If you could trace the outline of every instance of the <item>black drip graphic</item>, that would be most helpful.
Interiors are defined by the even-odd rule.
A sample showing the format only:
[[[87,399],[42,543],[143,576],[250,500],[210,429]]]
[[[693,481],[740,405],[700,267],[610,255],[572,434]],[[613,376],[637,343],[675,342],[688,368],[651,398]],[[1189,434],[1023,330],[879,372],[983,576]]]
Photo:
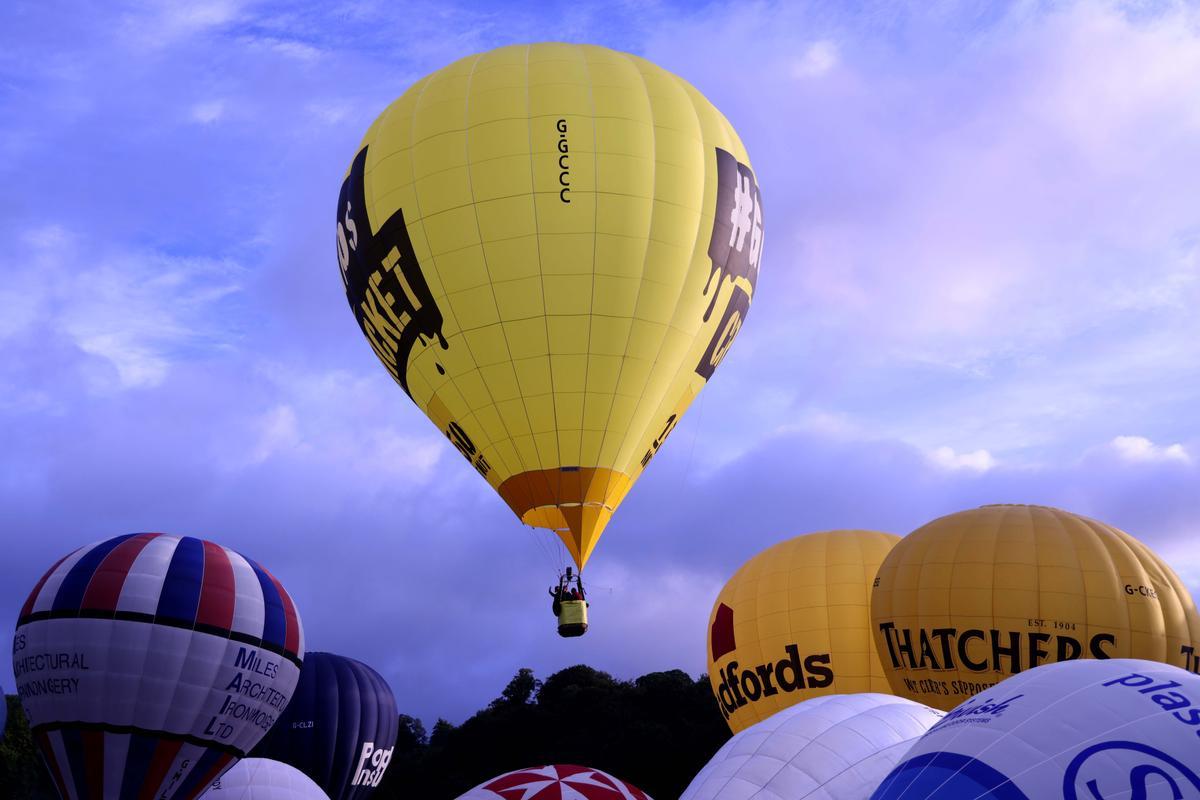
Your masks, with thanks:
[[[428,347],[427,338],[436,338],[441,348],[446,351],[449,345],[442,333],[443,318],[426,281],[408,235],[402,210],[397,210],[373,233],[366,209],[364,186],[364,171],[368,148],[364,147],[358,154],[341,189],[338,206],[338,251],[348,300],[364,334],[387,369],[410,396],[407,371],[413,348],[419,342],[422,347]],[[437,364],[438,372],[445,375],[444,366]]]
[[[738,162],[734,156],[721,148],[716,148],[718,186],[713,231],[707,251],[713,265],[702,294],[713,292],[702,320],[708,322],[716,306],[723,285],[727,280],[733,287],[732,293],[705,353],[695,371],[706,379],[710,378],[740,328],[749,309],[751,295],[735,284],[738,277],[748,280],[752,293],[756,286],[763,239],[763,217],[761,195],[754,175],[750,168]]]

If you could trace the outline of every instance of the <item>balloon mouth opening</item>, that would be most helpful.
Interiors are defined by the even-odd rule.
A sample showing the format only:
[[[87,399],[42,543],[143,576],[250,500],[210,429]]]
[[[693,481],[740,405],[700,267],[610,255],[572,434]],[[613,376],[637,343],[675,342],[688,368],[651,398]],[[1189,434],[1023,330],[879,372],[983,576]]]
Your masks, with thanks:
[[[496,490],[520,520],[530,526],[548,529],[557,533],[567,547],[578,566],[582,569],[601,534],[632,484],[632,477],[619,471],[602,467],[571,466],[529,471],[510,476]]]
[[[587,509],[600,509],[610,514],[615,511],[615,507],[602,503],[588,503],[567,502],[554,505],[541,506],[527,510],[521,517],[522,522],[533,527],[545,528],[557,532],[571,531],[571,526],[567,520],[567,514],[574,510]]]
[[[497,491],[517,517],[526,524],[556,531],[576,531],[580,526],[579,516],[611,515],[619,505],[632,484],[632,478],[623,472],[601,467],[560,467],[548,469],[527,471],[513,475],[500,484]]]

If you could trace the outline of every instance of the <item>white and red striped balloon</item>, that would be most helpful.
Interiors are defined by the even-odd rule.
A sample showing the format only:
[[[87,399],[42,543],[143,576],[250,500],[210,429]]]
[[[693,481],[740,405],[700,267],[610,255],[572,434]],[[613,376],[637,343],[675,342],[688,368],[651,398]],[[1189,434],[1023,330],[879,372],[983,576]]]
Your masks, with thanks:
[[[15,634],[13,660],[19,695],[36,739],[62,796],[71,800],[125,799],[191,800],[263,736],[286,705],[297,682],[304,651],[302,624],[293,602],[278,580],[255,562],[211,541],[145,532],[123,536],[77,549],[54,565],[36,585],[22,609]]]
[[[548,765],[514,771],[489,780],[460,796],[457,800],[652,800],[649,796],[636,787],[600,770],[574,765]]]

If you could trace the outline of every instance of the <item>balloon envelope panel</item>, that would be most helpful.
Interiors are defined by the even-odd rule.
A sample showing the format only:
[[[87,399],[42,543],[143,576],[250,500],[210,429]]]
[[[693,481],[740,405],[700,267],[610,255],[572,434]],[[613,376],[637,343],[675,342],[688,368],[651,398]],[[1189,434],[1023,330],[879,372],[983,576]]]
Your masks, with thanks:
[[[1044,663],[1082,658],[1145,658],[1195,670],[1200,636],[1200,618],[1193,598],[1172,569],[1143,544],[1121,530],[1069,512],[1039,506],[995,505],[953,514],[933,521],[903,538],[882,563],[871,602],[872,629],[892,692],[947,710],[1010,675]]]
[[[292,700],[277,723],[255,749],[253,755],[284,762],[298,768],[315,781],[334,800],[356,800],[367,796],[379,785],[390,761],[398,731],[399,717],[393,693],[385,680],[370,667],[353,659],[324,652],[308,652]]]
[[[684,792],[680,800],[802,800],[849,800],[867,797],[920,737],[943,716],[941,711],[892,695],[865,693],[822,696],[791,706],[733,736],[704,767]]]
[[[298,678],[303,651],[303,630],[293,601],[277,580],[258,564],[215,543],[194,538],[138,533],[83,547],[62,559],[39,582],[22,608],[15,635],[13,661],[18,690],[36,741],[64,798],[130,797],[191,798],[259,740],[287,704]]]
[[[256,758],[247,758],[240,761],[212,784],[202,797],[206,800],[328,800],[326,794],[306,775],[290,765],[268,759]]]
[[[491,779],[460,796],[457,800],[653,800],[641,790],[603,771],[574,765],[548,765],[540,767],[517,770]]]
[[[400,386],[525,523],[558,531],[581,568],[612,514],[724,357],[747,315],[757,280],[763,237],[761,195],[745,149],[731,125],[692,85],[643,59],[597,46],[546,43],[504,47],[463,59],[419,81],[386,109],[368,130],[342,184],[337,213],[337,250],[348,299],[368,343]]]
[[[754,556],[735,573],[718,595],[709,619],[708,670],[719,706],[735,734],[791,705],[818,695],[890,691],[877,655],[870,627],[870,594],[878,566],[900,538],[892,534],[859,530],[838,530],[801,535],[779,543]]]
[[[971,796],[985,800],[1034,800],[1051,797],[1072,800],[1127,797],[1200,797],[1200,676],[1169,665],[1137,659],[1085,660],[1048,664],[1010,678],[958,706],[920,740],[872,796],[873,800],[948,800]]]

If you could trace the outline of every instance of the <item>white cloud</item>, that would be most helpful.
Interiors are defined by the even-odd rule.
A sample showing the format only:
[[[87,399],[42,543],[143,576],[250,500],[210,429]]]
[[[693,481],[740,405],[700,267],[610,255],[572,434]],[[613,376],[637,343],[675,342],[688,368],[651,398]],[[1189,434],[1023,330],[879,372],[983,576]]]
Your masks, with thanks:
[[[267,396],[282,399],[266,411],[242,418],[216,447],[228,470],[238,471],[277,459],[338,476],[356,491],[400,491],[406,494],[426,486],[438,472],[447,486],[463,480],[491,491],[472,469],[437,468],[447,453],[457,453],[390,381],[380,374],[361,375],[339,370],[313,371],[296,364],[271,361],[258,364],[256,379],[264,380]]]
[[[405,435],[389,427],[375,433],[358,454],[357,465],[363,472],[382,475],[416,484],[423,484],[433,477],[434,467],[441,461],[443,454],[447,452],[448,443],[441,437]]]
[[[110,361],[117,371],[119,388],[144,388],[162,383],[178,353],[201,344],[212,346],[230,337],[215,316],[220,300],[241,290],[234,277],[240,269],[230,261],[198,258],[178,258],[155,253],[120,256],[83,269],[54,284],[56,325],[68,334],[83,351]]]
[[[986,449],[980,449],[965,453],[959,453],[949,446],[941,446],[927,453],[927,456],[931,462],[941,468],[948,470],[964,470],[981,473],[986,472],[996,466],[996,460]]]
[[[1171,462],[1190,463],[1192,459],[1184,445],[1177,443],[1164,446],[1158,445],[1145,437],[1124,435],[1113,438],[1109,444],[1109,448],[1124,460],[1131,462]]]
[[[303,42],[294,40],[266,39],[260,42],[267,45],[275,52],[285,57],[304,62],[313,62],[321,57],[322,51],[318,48]]]
[[[732,562],[717,574],[693,566],[640,565],[624,561],[610,554],[589,564],[588,588],[593,602],[608,618],[621,620],[621,626],[598,624],[590,635],[607,641],[592,643],[610,651],[607,668],[623,674],[635,674],[653,669],[681,668],[694,674],[705,670],[703,639],[712,607],[721,589],[739,565]],[[641,639],[635,655],[616,641],[632,631],[655,632]]]
[[[93,370],[86,372],[94,390],[156,387],[165,380],[173,363],[182,353],[201,346],[219,346],[233,338],[219,318],[223,300],[240,291],[240,266],[228,260],[172,256],[156,251],[104,253],[58,224],[27,231],[23,238],[27,246],[16,260],[0,259],[6,278],[0,290],[0,340],[12,343],[6,357],[11,364],[40,357],[15,341],[15,337],[38,330],[39,348],[51,347],[64,340],[110,366],[111,373]]]
[[[150,49],[164,48],[195,35],[230,24],[242,15],[242,4],[236,0],[191,0],[187,2],[174,2],[170,0],[152,0],[125,14],[122,20],[121,32],[125,41]]]
[[[109,361],[116,370],[119,383],[123,388],[138,388],[155,386],[161,383],[168,373],[170,362],[160,351],[142,344],[137,333],[133,329],[129,329],[107,333],[89,330],[85,327],[72,326],[72,330],[79,348],[87,353]]]
[[[341,122],[351,114],[351,108],[343,103],[311,103],[306,106],[306,111],[311,115],[326,124],[333,125]]]
[[[239,10],[240,3],[227,0],[207,0],[184,3],[166,2],[161,7],[163,12],[160,18],[166,24],[175,29],[192,31],[205,29],[230,22],[236,17]]]
[[[50,224],[28,230],[23,237],[27,243],[38,250],[50,250],[64,247],[70,240],[70,234],[64,226],[57,224]]]
[[[39,282],[32,275],[17,273],[10,277],[6,276],[4,281],[0,286],[0,342],[29,330],[38,318],[45,293]]]
[[[191,107],[189,115],[192,120],[201,124],[210,124],[219,120],[225,115],[226,102],[222,100],[214,100],[195,104]]]
[[[927,450],[944,443],[982,449],[1005,462],[1076,454],[1110,433],[1113,420],[1171,419],[1200,385],[1200,317],[1188,311],[1200,305],[1199,213],[1188,177],[1200,171],[1200,12],[1181,3],[1135,13],[1122,3],[1077,3],[1011,6],[986,21],[950,9],[830,18],[798,4],[768,3],[747,8],[734,26],[721,14],[702,15],[652,39],[647,54],[685,75],[719,107],[743,136],[763,183],[771,239],[788,245],[768,250],[754,311],[723,370],[748,362],[756,393],[804,385],[803,402],[853,413],[873,436],[912,442]],[[756,62],[770,65],[748,89],[744,73],[709,59],[695,42],[735,39],[729,46],[754,49]],[[829,62],[821,80],[798,80]],[[1191,435],[1182,427],[1163,436]]]
[[[259,436],[249,455],[248,463],[253,464],[260,464],[274,455],[299,448],[302,444],[299,432],[296,412],[290,405],[280,404],[261,416],[257,421]]]
[[[1200,589],[1200,555],[1195,546],[1195,538],[1198,532],[1194,524],[1188,533],[1174,540],[1169,540],[1165,548],[1158,551],[1158,555],[1175,571],[1185,585],[1195,593]]]
[[[786,434],[798,431],[814,433],[831,439],[850,440],[867,438],[860,422],[845,413],[816,408],[808,408],[801,412],[792,422],[777,429],[776,434]]]
[[[822,40],[811,44],[802,56],[791,64],[791,77],[798,79],[803,79],[822,76],[838,64],[839,55],[837,47],[832,41]]]

